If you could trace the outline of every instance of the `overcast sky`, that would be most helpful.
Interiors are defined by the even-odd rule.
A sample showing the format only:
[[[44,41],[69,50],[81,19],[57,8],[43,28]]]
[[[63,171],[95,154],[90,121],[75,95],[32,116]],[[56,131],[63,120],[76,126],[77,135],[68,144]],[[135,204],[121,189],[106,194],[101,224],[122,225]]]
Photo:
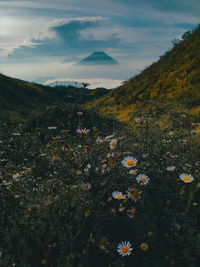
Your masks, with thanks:
[[[30,0],[26,1],[14,0],[0,0],[1,7],[0,34],[0,72],[15,77],[21,78],[27,80],[33,80],[43,76],[74,78],[102,78],[127,79],[158,59],[163,53],[171,47],[171,41],[176,38],[180,38],[185,31],[192,29],[199,23],[200,5],[200,0]],[[117,66],[101,67],[89,67],[77,66],[76,63],[94,51],[104,51],[121,63]]]

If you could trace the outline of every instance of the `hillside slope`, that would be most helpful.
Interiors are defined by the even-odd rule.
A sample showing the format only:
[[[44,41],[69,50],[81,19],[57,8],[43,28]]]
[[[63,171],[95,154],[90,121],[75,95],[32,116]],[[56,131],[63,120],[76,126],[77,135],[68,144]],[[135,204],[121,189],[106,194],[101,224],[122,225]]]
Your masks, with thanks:
[[[51,104],[57,101],[63,101],[66,103],[72,103],[81,104],[85,102],[90,101],[104,95],[108,91],[105,89],[98,89],[93,91],[81,88],[69,87],[61,86],[54,88],[24,81],[17,79],[13,78],[0,74],[0,109],[1,113],[0,117],[8,117],[12,119],[18,119],[29,116],[32,112],[38,110]]]
[[[44,90],[43,87],[32,83],[27,82],[17,79],[8,77],[4,75],[0,74],[0,97],[1,109],[4,110],[16,110],[14,109],[21,107],[19,106],[28,107],[32,107],[36,106],[40,103],[47,100],[47,95]]]
[[[114,117],[121,121],[129,122],[130,123],[138,111],[141,110],[148,113],[150,111],[156,113],[161,112],[165,116],[167,111],[174,111],[177,113],[186,113],[192,116],[197,120],[200,116],[200,26],[192,32],[188,32],[183,35],[183,41],[177,42],[171,50],[166,52],[156,63],[154,63],[135,77],[130,80],[125,84],[114,90],[107,95],[93,103],[89,103],[83,107],[89,109],[99,109],[99,113],[104,116]]]

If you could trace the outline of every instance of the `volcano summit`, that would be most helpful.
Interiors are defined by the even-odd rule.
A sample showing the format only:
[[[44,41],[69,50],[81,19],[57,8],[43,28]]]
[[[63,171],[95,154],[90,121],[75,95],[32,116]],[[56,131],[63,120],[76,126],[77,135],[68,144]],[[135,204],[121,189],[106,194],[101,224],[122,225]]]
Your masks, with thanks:
[[[118,62],[113,58],[104,52],[102,51],[97,51],[95,52],[94,52],[87,57],[81,61],[80,60],[79,64],[84,65],[115,65],[120,63]]]

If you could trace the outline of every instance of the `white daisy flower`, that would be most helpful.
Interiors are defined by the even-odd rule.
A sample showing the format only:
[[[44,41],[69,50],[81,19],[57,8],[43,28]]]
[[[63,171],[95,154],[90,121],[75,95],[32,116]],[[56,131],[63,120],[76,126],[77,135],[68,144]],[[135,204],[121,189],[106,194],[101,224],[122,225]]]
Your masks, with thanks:
[[[126,197],[123,193],[118,191],[114,191],[112,194],[113,198],[121,200],[121,199],[125,199]]]
[[[149,183],[150,178],[146,175],[145,174],[141,174],[136,177],[136,181],[141,185],[145,185]]]
[[[129,188],[127,192],[126,190],[127,194],[127,198],[129,198],[135,201],[135,202],[140,199],[140,195],[142,194],[142,191],[139,191],[135,188]]]
[[[87,167],[89,169],[93,166],[89,165],[91,164],[87,164],[86,168]]]
[[[184,182],[187,183],[191,183],[194,179],[194,177],[192,175],[188,174],[182,174],[178,177]]]
[[[14,136],[20,136],[22,134],[18,133],[13,133]]]
[[[127,256],[128,256],[132,253],[130,252],[134,249],[131,247],[131,243],[129,241],[125,241],[120,243],[119,243],[117,247],[117,251],[122,257]]]
[[[48,130],[56,130],[58,128],[55,126],[50,126],[49,125]]]
[[[103,143],[103,139],[98,136],[96,140],[97,145],[98,144],[102,144]]]
[[[137,117],[136,119],[135,117],[135,122],[138,123],[142,123],[145,119],[142,117]]]
[[[16,173],[15,175],[14,173],[12,177],[15,179],[15,178],[19,178],[23,176],[19,173]]]
[[[91,188],[91,184],[89,183],[83,183],[81,186],[82,189],[85,190],[89,190]]]
[[[80,129],[80,128],[76,130],[76,133],[83,134],[87,134],[91,131],[90,130],[85,128],[84,129]]]
[[[129,156],[125,157],[122,161],[123,166],[124,166],[128,168],[130,168],[136,166],[137,162],[137,158],[136,160],[135,158],[131,156]]]
[[[132,168],[129,172],[130,175],[136,175],[137,174],[137,170],[134,170]]]
[[[113,135],[109,135],[111,136],[107,136],[104,138],[108,140],[111,139],[115,136]]]
[[[117,139],[112,139],[110,142],[110,149],[114,149],[117,145]]]
[[[172,171],[173,171],[177,168],[174,166],[168,166],[166,169],[166,170],[171,172]]]

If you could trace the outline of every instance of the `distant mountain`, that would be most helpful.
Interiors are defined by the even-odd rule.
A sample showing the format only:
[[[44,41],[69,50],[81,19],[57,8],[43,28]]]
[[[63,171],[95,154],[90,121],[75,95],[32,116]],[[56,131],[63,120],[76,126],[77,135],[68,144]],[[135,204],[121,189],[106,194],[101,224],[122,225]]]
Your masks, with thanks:
[[[98,52],[94,52],[84,59],[79,62],[79,64],[84,65],[115,65],[120,63],[118,62],[113,58],[106,53],[102,51],[96,51]]]
[[[170,112],[175,113],[178,118],[183,115],[189,117],[194,121],[199,121],[200,115],[200,25],[196,29],[191,32],[187,32],[182,36],[182,40],[174,42],[174,46],[171,50],[166,52],[157,62],[152,64],[138,75],[134,77],[112,92],[92,103],[88,103],[85,107],[89,109],[95,108],[102,116],[111,116],[111,115],[121,121],[132,123],[137,115],[138,110],[148,113],[153,113],[161,117],[161,124],[165,121],[168,123],[172,123],[170,119]]]

